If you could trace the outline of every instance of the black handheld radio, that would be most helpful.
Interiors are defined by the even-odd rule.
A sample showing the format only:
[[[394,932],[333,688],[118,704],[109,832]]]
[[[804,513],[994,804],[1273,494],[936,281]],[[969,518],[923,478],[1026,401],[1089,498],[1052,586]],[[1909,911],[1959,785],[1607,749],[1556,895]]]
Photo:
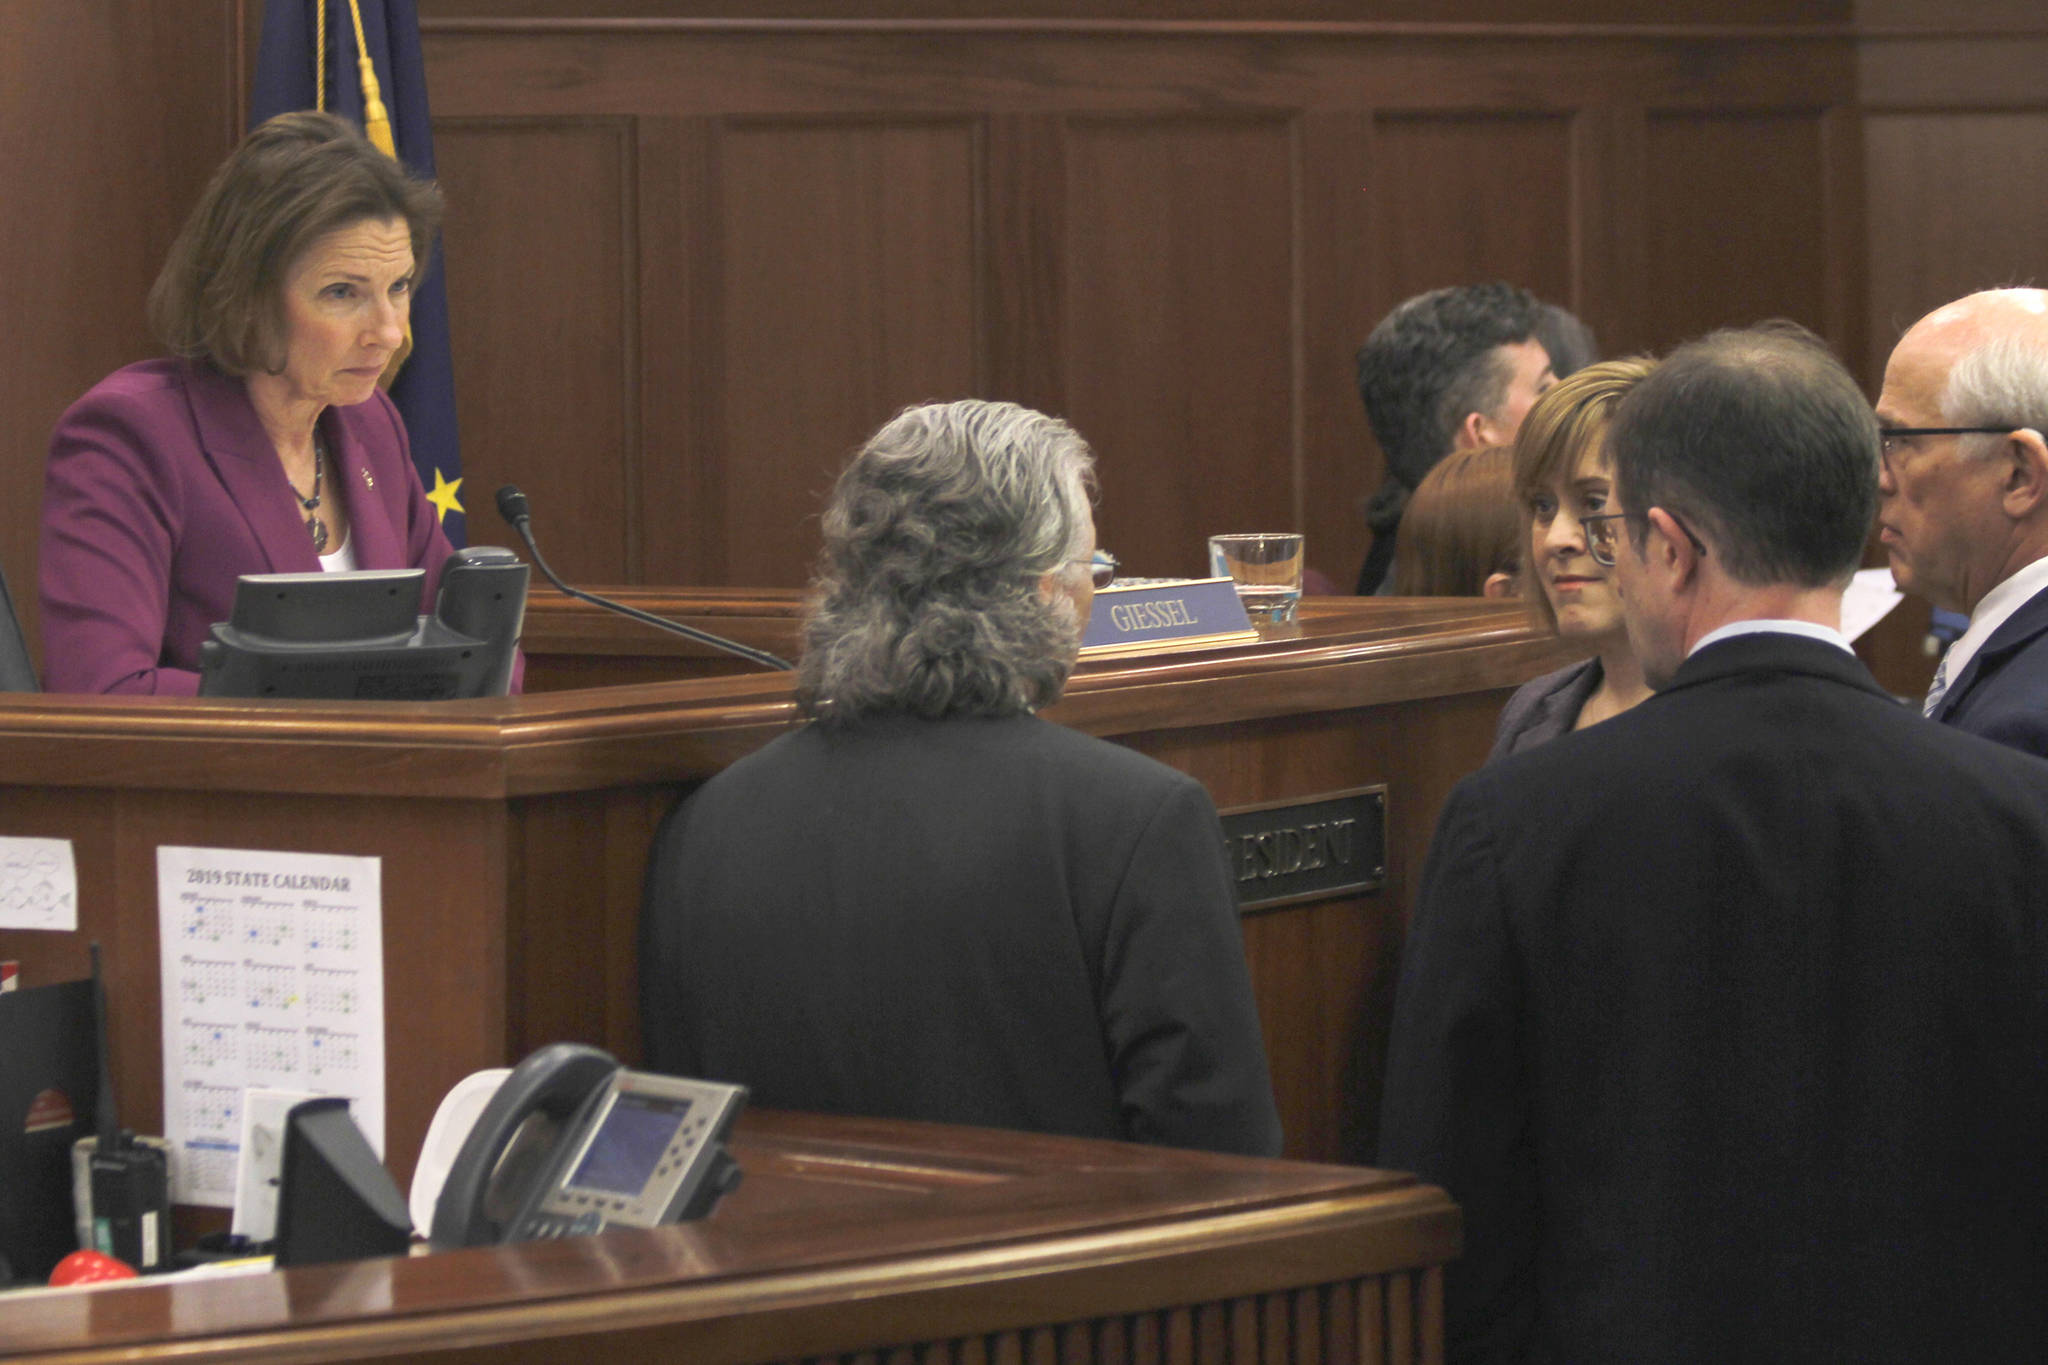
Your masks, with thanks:
[[[164,1150],[136,1142],[134,1133],[118,1125],[109,1055],[105,993],[98,942],[91,945],[95,1019],[98,1033],[99,1088],[96,1107],[98,1134],[89,1162],[93,1249],[114,1257],[145,1273],[167,1267],[171,1248],[167,1160]]]

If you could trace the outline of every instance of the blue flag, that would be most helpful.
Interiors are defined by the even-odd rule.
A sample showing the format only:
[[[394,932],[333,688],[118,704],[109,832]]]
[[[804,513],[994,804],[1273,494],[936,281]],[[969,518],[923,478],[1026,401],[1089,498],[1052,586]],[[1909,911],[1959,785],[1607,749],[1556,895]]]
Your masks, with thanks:
[[[359,74],[356,17],[360,17],[363,47],[370,54],[398,160],[416,174],[431,179],[435,173],[426,85],[415,0],[267,0],[250,108],[251,127],[282,112],[319,107],[316,74],[321,9],[326,10],[324,108],[363,127],[365,119],[364,88]],[[411,352],[388,389],[406,424],[420,480],[440,512],[442,529],[454,547],[466,544],[466,529],[460,496],[461,473],[444,273],[430,264],[416,286],[410,314]]]

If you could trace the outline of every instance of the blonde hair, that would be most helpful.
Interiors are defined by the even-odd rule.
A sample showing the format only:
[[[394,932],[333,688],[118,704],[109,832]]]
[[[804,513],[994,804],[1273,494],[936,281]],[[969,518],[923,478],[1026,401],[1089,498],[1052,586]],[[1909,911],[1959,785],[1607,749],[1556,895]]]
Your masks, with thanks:
[[[1656,362],[1646,356],[1597,362],[1575,372],[1542,394],[1526,416],[1513,445],[1513,496],[1519,508],[1518,542],[1525,554],[1533,535],[1533,499],[1569,479],[1587,453],[1600,442],[1619,402],[1655,369]],[[1523,574],[1520,593],[1530,614],[1544,629],[1556,632],[1556,613],[1536,573]]]

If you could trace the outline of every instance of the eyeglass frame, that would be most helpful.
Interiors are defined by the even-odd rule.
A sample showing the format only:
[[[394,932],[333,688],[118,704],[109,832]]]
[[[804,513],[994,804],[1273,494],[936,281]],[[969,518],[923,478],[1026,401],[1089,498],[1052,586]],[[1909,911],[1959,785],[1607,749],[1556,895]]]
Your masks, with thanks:
[[[1606,533],[1592,528],[1613,521],[1625,521],[1634,514],[1627,512],[1612,512],[1579,517],[1578,522],[1585,534],[1587,553],[1601,568],[1614,568],[1616,563],[1613,548],[1618,542],[1619,536],[1606,537]],[[1685,534],[1695,551],[1704,557],[1709,550],[1681,518],[1667,509],[1663,509]]]
[[[1097,590],[1107,588],[1115,582],[1120,563],[1117,557],[1105,550],[1097,549],[1090,557],[1069,559],[1069,563],[1083,564],[1089,566],[1092,587]]]
[[[1976,434],[2008,435],[2016,431],[2034,429],[2024,424],[1993,426],[1943,427],[1879,427],[1881,457],[1889,457],[1892,453],[1889,445],[1894,439]]]

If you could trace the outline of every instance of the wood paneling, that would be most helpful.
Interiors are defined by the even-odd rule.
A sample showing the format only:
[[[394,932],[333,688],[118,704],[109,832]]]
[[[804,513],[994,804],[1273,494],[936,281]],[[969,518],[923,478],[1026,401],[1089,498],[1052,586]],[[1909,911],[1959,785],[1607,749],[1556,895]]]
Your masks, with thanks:
[[[2048,101],[2039,74],[2048,64],[2048,31],[2038,6],[2025,0],[1990,0],[1964,7],[1928,0],[1863,0],[1858,12],[1866,35],[1859,52],[1868,229],[1865,245],[1869,286],[1864,372],[1874,395],[1892,346],[1906,327],[1930,310],[1974,290],[2005,284],[2048,284],[2048,239],[2041,230],[2048,213]],[[1901,695],[1917,696],[1928,686],[1934,663],[1922,646],[1930,612],[1925,604],[1911,599],[1872,634],[1867,647],[1880,680]]]
[[[1818,110],[1738,115],[1654,113],[1648,121],[1644,175],[1647,227],[1649,340],[1658,350],[1719,327],[1785,316],[1824,333],[1827,327],[1825,214],[1821,124]]]
[[[314,793],[215,792],[202,801],[179,789],[113,788],[10,781],[0,792],[6,835],[70,838],[80,878],[79,933],[12,935],[8,950],[37,984],[87,975],[89,942],[104,945],[114,1066],[124,1120],[145,1132],[162,1132],[159,1120],[179,1098],[163,1094],[159,958],[179,946],[159,943],[155,850],[161,846],[251,847],[380,858],[385,917],[387,1028],[386,1162],[409,1173],[435,1107],[455,1081],[505,1055],[505,941],[478,918],[451,911],[467,899],[506,895],[505,813],[486,802]],[[405,1055],[418,1038],[433,1038],[434,1048]]]
[[[0,4],[0,314],[12,334],[0,376],[0,561],[37,655],[36,546],[44,458],[52,425],[65,408],[109,371],[156,353],[144,320],[144,297],[190,204],[239,131],[239,0],[197,0],[173,7],[141,0],[52,4],[9,0]]]
[[[1901,332],[1921,316],[1944,303],[1980,289],[2010,284],[2048,284],[2048,123],[2048,99],[2036,110],[1914,110],[1870,114],[1865,124],[1870,199],[1871,373],[1876,376]]]
[[[715,148],[721,290],[716,309],[723,330],[719,440],[696,457],[722,470],[722,504],[711,510],[727,530],[716,581],[800,587],[816,552],[816,512],[842,461],[876,426],[908,402],[972,396],[980,381],[978,129],[964,120],[864,122],[737,123],[722,130]],[[677,373],[671,381],[690,386],[693,376]]]
[[[405,1180],[434,1103],[459,1076],[567,1037],[638,1057],[636,935],[642,876],[653,827],[682,791],[796,724],[788,674],[757,674],[440,704],[306,703],[0,696],[0,833],[77,839],[83,910],[79,936],[0,930],[0,957],[18,958],[32,983],[78,974],[89,936],[110,942],[122,1108],[149,1129],[161,1114],[154,848],[164,843],[377,855],[384,860],[391,1166]],[[1250,645],[1084,664],[1047,718],[1146,752],[1195,776],[1223,809],[1388,784],[1387,885],[1377,892],[1294,904],[1246,917],[1243,927],[1291,1156],[1369,1160],[1398,955],[1434,815],[1451,783],[1482,759],[1506,690],[1568,657],[1510,604],[1442,599],[1311,601],[1301,623]],[[710,626],[733,620],[756,632],[794,612],[792,595],[661,604]],[[639,627],[581,606],[588,630],[553,621],[551,647],[609,657],[631,653]]]
[[[1179,120],[1076,121],[1066,136],[1067,413],[1098,450],[1101,492],[1097,537],[1142,573],[1206,574],[1206,535],[1223,530],[1283,530],[1297,525],[1292,336],[1296,327],[1293,138],[1284,121]]]
[[[1550,299],[1567,300],[1573,291],[1571,119],[1565,115],[1434,114],[1381,116],[1376,123],[1376,171],[1369,189],[1376,208],[1380,312],[1423,290],[1487,279],[1507,279]]]
[[[1170,10],[1174,20],[1252,23],[1338,21],[1448,25],[1475,24],[1667,24],[1680,17],[1665,0],[1370,0],[1177,0]],[[748,18],[885,19],[954,19],[968,13],[1028,19],[1159,19],[1162,10],[1155,0],[1012,0],[974,12],[957,0],[751,0],[745,7]],[[433,19],[486,18],[554,19],[570,12],[614,18],[716,18],[733,14],[733,0],[607,0],[566,4],[561,0],[421,0],[421,10]],[[1794,26],[1845,23],[1851,15],[1851,0],[1720,0],[1710,16],[1723,25]],[[1990,0],[1993,5],[2026,5],[2030,0]]]
[[[1860,354],[1862,254],[1854,152],[1854,50],[1846,0],[1725,5],[1683,16],[1641,0],[1550,6],[1475,0],[1365,8],[1299,0],[1198,0],[1162,20],[1152,6],[1028,0],[995,16],[948,0],[731,7],[677,0],[427,0],[422,20],[451,214],[446,244],[472,535],[503,542],[489,499],[501,481],[526,485],[552,558],[574,578],[631,583],[801,584],[812,560],[818,498],[846,449],[902,404],[970,393],[1018,399],[1072,417],[1104,457],[1104,534],[1140,573],[1197,568],[1202,535],[1250,521],[1308,530],[1311,563],[1347,581],[1366,543],[1357,508],[1381,474],[1352,388],[1351,353],[1384,308],[1413,291],[1466,278],[1511,277],[1582,309],[1613,348],[1664,345],[1711,322],[1791,312]],[[51,215],[9,217],[32,268],[7,276],[24,316],[75,316],[8,411],[0,560],[25,585],[44,434],[56,410],[114,364],[150,349],[139,328],[141,293],[193,187],[229,144],[258,10],[243,0],[202,9],[84,0],[63,9],[7,7],[3,186],[66,182]],[[46,89],[68,116],[45,120],[33,92]],[[114,156],[115,175],[65,177]]]
[[[1306,563],[1349,589],[1369,542],[1360,509],[1378,483],[1381,464],[1355,391],[1355,351],[1375,317],[1379,273],[1375,252],[1359,246],[1373,241],[1376,202],[1371,111],[1310,111],[1299,119],[1299,162],[1319,169],[1300,180],[1300,259],[1302,311],[1296,356],[1301,462],[1299,497]]]
[[[637,263],[631,131],[625,120],[506,120],[443,120],[435,135],[441,182],[450,204],[442,261],[447,273],[453,337],[458,414],[463,441],[464,495],[473,541],[492,544],[510,535],[498,520],[491,497],[502,483],[518,483],[532,498],[536,532],[553,567],[573,581],[629,581],[637,577],[642,524],[633,471],[638,462]]]
[[[1792,311],[1844,343],[1859,324],[1857,255],[1830,246],[1860,224],[1852,186],[1831,177],[1829,114],[1854,98],[1848,29],[1406,26],[1217,4],[1204,21],[1061,20],[1055,8],[942,21],[854,8],[811,19],[699,19],[689,7],[613,11],[539,5],[428,9],[427,50],[441,119],[629,119],[638,199],[626,250],[639,254],[637,307],[616,350],[639,355],[641,429],[597,481],[642,490],[622,525],[560,512],[558,537],[638,548],[626,581],[799,585],[809,571],[819,495],[846,449],[901,404],[970,393],[1028,401],[1071,418],[1103,456],[1102,534],[1138,573],[1193,571],[1206,533],[1251,523],[1309,530],[1311,563],[1348,581],[1366,542],[1357,507],[1381,474],[1353,393],[1350,354],[1383,310],[1415,291],[1464,279],[1508,277],[1583,308],[1615,345],[1668,344],[1702,321]],[[1647,206],[1652,139],[1687,162],[1723,154],[1760,127],[1769,166],[1741,197],[1701,214],[1701,194],[1673,181]],[[1727,269],[1728,222],[1782,224],[1808,238],[1782,269]],[[516,427],[546,393],[531,388],[489,400]],[[1743,173],[1710,167],[1710,193]],[[466,148],[442,150],[454,177]]]
[[[115,1294],[43,1296],[9,1305],[9,1359],[67,1363],[164,1358],[217,1361],[434,1361],[452,1365],[611,1360],[743,1365],[807,1361],[837,1365],[1212,1362],[1216,1365],[1329,1365],[1357,1361],[1442,1365],[1440,1268],[1458,1252],[1461,1215],[1443,1192],[1394,1173],[935,1125],[755,1111],[742,1114],[728,1145],[746,1177],[709,1218],[677,1226],[292,1270],[269,1276],[135,1284]]]

